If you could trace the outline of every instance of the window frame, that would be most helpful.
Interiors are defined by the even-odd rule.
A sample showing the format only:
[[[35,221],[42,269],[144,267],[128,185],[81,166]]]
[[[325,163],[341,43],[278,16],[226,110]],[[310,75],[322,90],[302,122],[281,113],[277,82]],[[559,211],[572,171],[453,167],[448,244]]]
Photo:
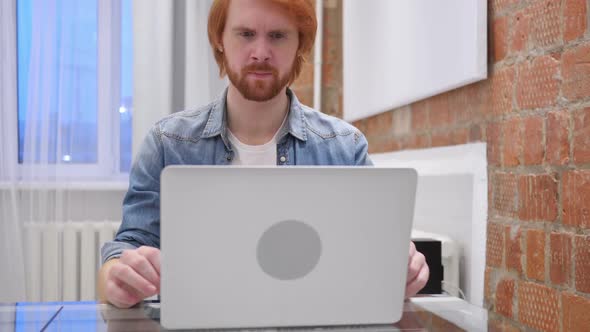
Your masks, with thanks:
[[[15,124],[6,126],[9,135],[15,139],[0,141],[0,149],[9,152],[1,156],[8,169],[14,169],[18,180],[35,181],[43,181],[49,178],[64,182],[91,180],[127,181],[129,175],[120,171],[120,120],[119,107],[121,96],[121,2],[117,0],[97,0],[97,126],[97,162],[87,164],[71,163],[41,164],[20,164],[18,160],[18,78],[17,65],[18,61],[17,36],[17,0],[4,0],[1,5],[2,15],[7,15],[11,19],[3,19],[0,23],[1,30],[9,33],[4,33],[0,42],[0,50],[7,61],[0,62],[1,75],[0,82],[2,89],[2,97],[7,98],[0,113],[0,121]],[[6,174],[0,174],[0,180],[5,180]]]

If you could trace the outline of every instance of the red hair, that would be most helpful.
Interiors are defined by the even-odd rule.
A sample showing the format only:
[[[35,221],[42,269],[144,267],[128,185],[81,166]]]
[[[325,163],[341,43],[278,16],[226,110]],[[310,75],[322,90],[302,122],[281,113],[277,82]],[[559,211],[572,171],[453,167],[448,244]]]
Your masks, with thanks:
[[[297,53],[292,72],[292,76],[289,80],[289,84],[293,83],[300,73],[306,57],[312,49],[315,40],[317,25],[317,20],[314,7],[310,0],[271,0],[278,4],[288,12],[296,24],[299,36],[299,43]],[[230,0],[214,0],[209,13],[208,22],[208,35],[211,46],[213,50],[215,59],[219,67],[219,73],[222,78],[227,73],[225,66],[223,53],[219,49],[221,45],[222,35],[225,27]]]

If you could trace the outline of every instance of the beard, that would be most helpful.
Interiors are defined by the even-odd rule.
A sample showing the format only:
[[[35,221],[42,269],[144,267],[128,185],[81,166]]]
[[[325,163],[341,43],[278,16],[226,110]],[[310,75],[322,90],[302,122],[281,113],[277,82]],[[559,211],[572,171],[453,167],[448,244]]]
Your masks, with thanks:
[[[278,70],[267,63],[249,65],[242,68],[240,73],[234,71],[229,68],[227,61],[225,66],[229,80],[237,89],[241,93],[245,99],[258,102],[265,102],[277,96],[288,83],[291,75],[291,73],[287,73],[284,77],[279,77]],[[258,79],[249,77],[250,72],[265,72],[271,74],[271,79]]]

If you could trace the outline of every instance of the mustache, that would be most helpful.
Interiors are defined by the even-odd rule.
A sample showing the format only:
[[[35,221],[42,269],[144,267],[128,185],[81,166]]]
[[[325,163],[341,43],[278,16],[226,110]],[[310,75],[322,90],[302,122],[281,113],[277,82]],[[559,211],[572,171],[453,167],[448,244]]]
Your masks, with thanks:
[[[266,63],[258,64],[254,63],[256,64],[251,64],[244,67],[243,66],[242,72],[245,73],[255,71],[259,71],[270,72],[274,75],[278,75],[278,70],[272,66]]]

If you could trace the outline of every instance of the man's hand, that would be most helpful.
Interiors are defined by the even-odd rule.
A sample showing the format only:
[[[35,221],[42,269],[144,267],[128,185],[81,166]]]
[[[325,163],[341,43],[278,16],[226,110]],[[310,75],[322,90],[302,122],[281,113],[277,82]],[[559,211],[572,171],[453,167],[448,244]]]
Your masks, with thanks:
[[[156,248],[143,246],[137,249],[124,251],[119,259],[112,259],[105,263],[101,269],[99,279],[99,291],[101,299],[105,300],[120,308],[128,308],[136,304],[145,298],[158,294],[160,290],[160,250]]]
[[[415,246],[413,242],[410,242],[409,257],[407,277],[406,287],[405,292],[405,298],[408,298],[418,293],[426,284],[429,278],[429,269],[426,263],[425,256],[421,253],[417,251]]]

